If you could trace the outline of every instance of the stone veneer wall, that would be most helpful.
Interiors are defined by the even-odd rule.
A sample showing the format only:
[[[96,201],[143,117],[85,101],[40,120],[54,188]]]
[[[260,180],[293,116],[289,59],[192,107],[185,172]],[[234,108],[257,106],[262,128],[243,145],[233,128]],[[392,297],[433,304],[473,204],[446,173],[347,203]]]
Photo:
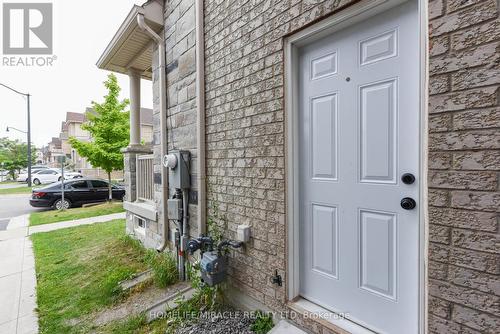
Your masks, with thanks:
[[[190,235],[197,235],[197,221],[196,208],[198,187],[196,183],[197,172],[196,167],[197,152],[196,147],[197,130],[196,125],[196,95],[195,26],[195,13],[194,0],[166,0],[165,5],[165,22],[164,35],[166,40],[167,104],[167,128],[168,150],[176,149],[189,150],[192,156],[191,167],[191,177],[192,189],[190,193],[189,218]],[[151,231],[160,244],[164,222],[161,201],[161,161],[159,91],[157,49],[153,56],[153,146],[155,182],[155,201],[158,211],[159,221],[157,226],[152,226]],[[170,224],[171,230],[176,225]]]
[[[430,22],[429,194],[430,249],[429,254],[429,331],[439,333],[473,333],[479,331],[493,332],[499,326],[499,283],[500,263],[498,243],[499,235],[496,213],[500,200],[498,191],[499,147],[498,114],[499,48],[500,33],[497,0],[434,0],[429,2]],[[286,282],[285,267],[285,160],[283,80],[284,71],[283,36],[356,1],[342,0],[327,1],[309,0],[205,0],[205,44],[208,203],[210,208],[217,204],[228,222],[227,237],[234,237],[236,225],[244,223],[252,226],[253,239],[243,251],[233,252],[231,263],[231,281],[238,289],[274,309],[284,309],[285,288],[272,285],[268,280],[276,268]],[[330,332],[319,324],[300,318],[298,323],[316,332]]]
[[[492,333],[500,329],[500,240],[497,216],[500,205],[500,194],[498,190],[498,172],[500,168],[500,118],[499,95],[500,71],[500,24],[497,0],[434,0],[429,3],[430,62],[429,137],[429,268],[429,331],[437,333]]]

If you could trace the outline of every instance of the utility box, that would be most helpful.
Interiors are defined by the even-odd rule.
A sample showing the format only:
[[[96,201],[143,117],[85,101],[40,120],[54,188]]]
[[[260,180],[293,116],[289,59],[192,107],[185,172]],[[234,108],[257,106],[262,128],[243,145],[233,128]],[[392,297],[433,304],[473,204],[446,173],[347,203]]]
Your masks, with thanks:
[[[182,200],[177,198],[172,198],[174,199],[169,199],[167,200],[167,204],[168,216],[169,220],[182,220]]]
[[[250,226],[246,225],[238,225],[237,228],[237,236],[236,240],[243,242],[249,242],[250,238]]]
[[[169,174],[168,172],[169,182],[169,186],[176,189],[185,189],[190,188],[190,161],[191,159],[189,151],[181,150],[172,150],[168,155],[164,156],[163,163],[164,167],[169,168]]]

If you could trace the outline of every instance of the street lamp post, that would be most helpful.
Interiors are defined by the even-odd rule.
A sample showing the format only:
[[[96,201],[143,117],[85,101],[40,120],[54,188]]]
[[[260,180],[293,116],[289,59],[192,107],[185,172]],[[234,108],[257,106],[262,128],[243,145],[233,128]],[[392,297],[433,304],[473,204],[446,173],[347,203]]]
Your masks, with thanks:
[[[27,131],[24,131],[17,128],[11,126],[7,126],[6,131],[7,132],[11,132],[9,131],[14,130],[22,133],[27,134]]]
[[[32,163],[31,158],[31,134],[30,113],[30,94],[28,93],[23,93],[16,90],[4,84],[0,83],[0,85],[14,92],[27,98],[27,143],[28,155],[27,159],[28,163],[28,187],[32,187],[31,172],[31,167]]]

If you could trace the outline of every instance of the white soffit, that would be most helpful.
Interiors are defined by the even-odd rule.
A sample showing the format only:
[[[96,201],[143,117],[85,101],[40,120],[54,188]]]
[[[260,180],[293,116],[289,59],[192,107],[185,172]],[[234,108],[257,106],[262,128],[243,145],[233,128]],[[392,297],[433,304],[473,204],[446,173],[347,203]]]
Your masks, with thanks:
[[[137,18],[139,14],[143,14],[146,22],[154,31],[160,34],[163,28],[163,7],[158,0],[150,0],[142,6],[135,5],[119,28],[101,56],[97,63],[98,68],[120,73],[126,74],[130,68],[140,71],[142,78],[152,80],[151,63],[152,65],[152,50],[153,44],[149,35],[140,29],[137,22]]]

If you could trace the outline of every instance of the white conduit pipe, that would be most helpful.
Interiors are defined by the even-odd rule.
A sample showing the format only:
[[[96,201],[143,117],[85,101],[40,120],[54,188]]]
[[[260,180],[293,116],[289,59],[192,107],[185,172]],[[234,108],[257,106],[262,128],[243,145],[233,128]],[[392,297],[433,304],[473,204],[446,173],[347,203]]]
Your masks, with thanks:
[[[205,149],[206,145],[205,140],[205,92],[204,49],[204,0],[195,0],[196,43],[196,77],[197,121],[197,144],[198,154],[197,165],[198,203],[197,207],[198,227],[198,235],[206,234],[206,188]]]
[[[158,70],[159,78],[159,98],[160,120],[160,133],[161,155],[162,159],[168,153],[167,130],[167,102],[166,98],[167,94],[166,89],[166,71],[165,46],[164,39],[147,25],[144,18],[144,14],[140,13],[137,18],[137,21],[140,28],[150,35],[151,38],[156,42],[158,49],[158,62],[159,66]],[[156,250],[160,252],[166,248],[168,244],[168,228],[167,201],[169,196],[168,189],[168,178],[167,169],[161,165],[161,191],[162,197],[161,201],[163,216],[163,238],[162,243]]]

